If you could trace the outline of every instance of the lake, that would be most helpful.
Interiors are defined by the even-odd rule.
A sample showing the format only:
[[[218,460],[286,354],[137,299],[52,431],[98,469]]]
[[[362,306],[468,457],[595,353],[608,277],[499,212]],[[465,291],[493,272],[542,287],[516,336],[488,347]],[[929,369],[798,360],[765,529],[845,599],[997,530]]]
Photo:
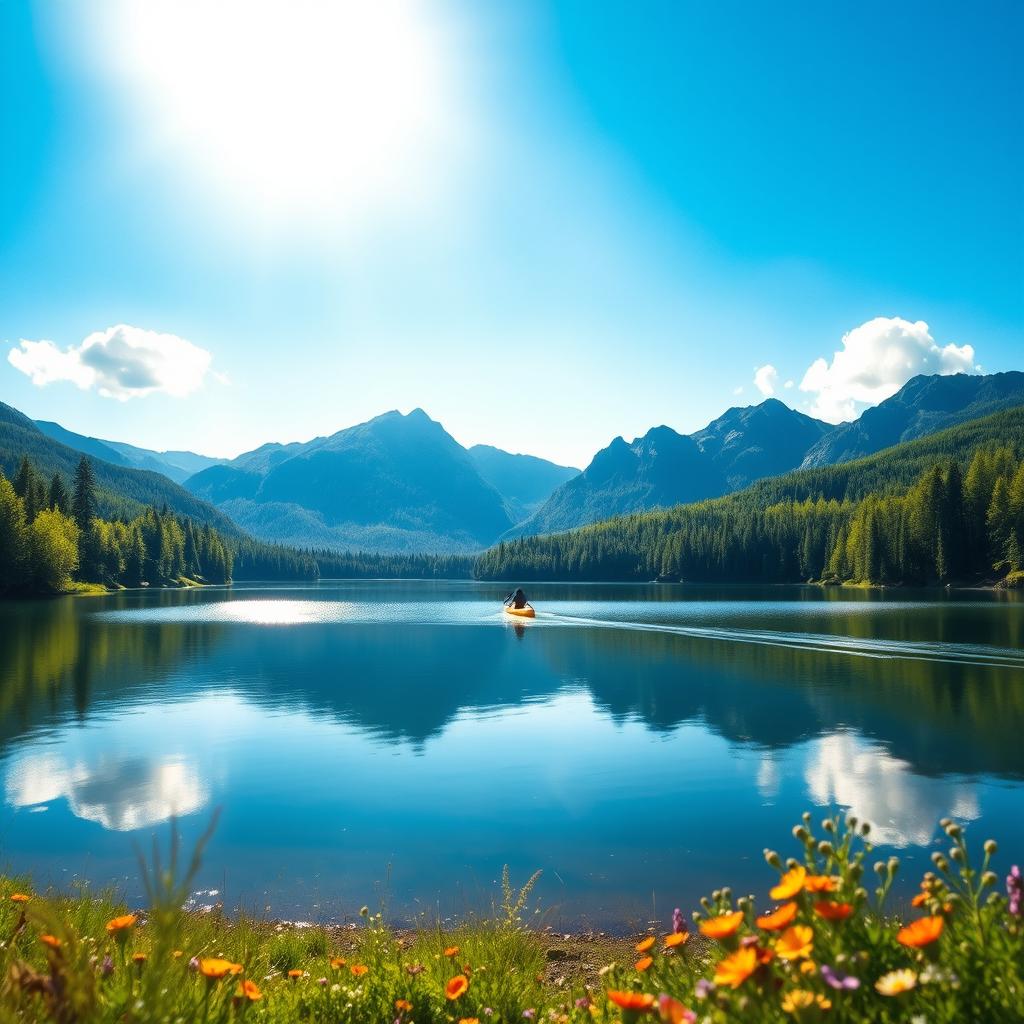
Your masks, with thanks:
[[[31,870],[38,884],[109,883],[138,898],[136,849],[167,837],[174,814],[187,844],[203,831],[216,807],[223,811],[205,860],[196,900],[304,920],[346,918],[383,900],[398,920],[421,913],[462,914],[489,906],[505,863],[515,882],[543,869],[537,892],[551,924],[621,927],[661,919],[721,883],[762,894],[771,875],[759,852],[766,845],[794,853],[790,830],[803,810],[849,809],[874,823],[876,840],[922,869],[933,846],[936,819],[952,813],[975,841],[996,836],[1006,852],[1024,850],[1024,602],[1010,594],[839,589],[548,584],[525,587],[540,615],[524,624],[500,613],[505,587],[468,582],[323,582],[313,585],[255,585],[0,604],[0,860],[9,870]]]

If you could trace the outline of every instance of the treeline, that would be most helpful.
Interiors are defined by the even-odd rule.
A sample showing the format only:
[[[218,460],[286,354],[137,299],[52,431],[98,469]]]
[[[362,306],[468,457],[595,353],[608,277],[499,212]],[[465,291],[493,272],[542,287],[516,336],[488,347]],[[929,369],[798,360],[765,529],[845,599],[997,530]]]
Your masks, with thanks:
[[[739,494],[664,511],[631,515],[567,533],[504,542],[481,555],[474,570],[478,579],[648,580],[658,578],[716,582],[798,582],[812,580],[889,583],[940,583],[1024,569],[1024,467],[1019,446],[988,444],[974,451],[965,473],[958,462],[945,460],[925,468],[903,493],[870,493],[858,498],[811,497],[762,505],[762,489],[757,486]]]
[[[414,553],[382,554],[359,552],[340,553],[323,550],[312,552],[322,578],[393,579],[472,579],[476,555],[444,554],[418,554]]]

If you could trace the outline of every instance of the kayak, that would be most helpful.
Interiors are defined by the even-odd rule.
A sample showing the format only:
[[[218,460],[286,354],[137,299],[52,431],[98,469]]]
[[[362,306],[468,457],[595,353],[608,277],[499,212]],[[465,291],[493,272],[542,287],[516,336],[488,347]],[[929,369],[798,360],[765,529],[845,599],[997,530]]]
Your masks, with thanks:
[[[506,605],[504,608],[506,613],[514,616],[526,618],[535,618],[535,610],[531,607],[528,606],[521,609],[517,609]]]

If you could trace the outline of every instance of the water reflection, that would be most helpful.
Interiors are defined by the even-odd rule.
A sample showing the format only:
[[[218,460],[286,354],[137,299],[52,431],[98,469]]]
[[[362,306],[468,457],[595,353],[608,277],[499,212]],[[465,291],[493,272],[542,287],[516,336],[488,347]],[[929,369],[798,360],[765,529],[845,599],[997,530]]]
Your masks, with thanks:
[[[553,869],[545,884],[562,905],[620,915],[644,889],[693,895],[752,870],[749,845],[782,845],[790,824],[807,805],[850,807],[876,824],[876,838],[893,847],[925,846],[943,813],[992,824],[991,833],[1024,842],[1024,827],[1012,809],[1024,783],[1024,671],[1019,667],[1024,605],[1001,599],[927,602],[901,594],[895,602],[795,590],[733,600],[683,599],[675,588],[546,588],[537,595],[545,613],[531,624],[507,624],[487,586],[345,584],[335,586],[117,595],[107,599],[0,605],[0,755],[7,805],[0,818],[5,854],[18,864],[57,871],[87,851],[113,873],[131,856],[115,833],[149,828],[176,814],[195,832],[206,808],[226,807],[210,865],[272,902],[266,886],[298,908],[352,892],[361,904],[390,863],[404,899],[420,899],[471,879],[484,888],[503,862],[525,876],[538,866]],[[623,829],[623,820],[650,822],[656,833]]]

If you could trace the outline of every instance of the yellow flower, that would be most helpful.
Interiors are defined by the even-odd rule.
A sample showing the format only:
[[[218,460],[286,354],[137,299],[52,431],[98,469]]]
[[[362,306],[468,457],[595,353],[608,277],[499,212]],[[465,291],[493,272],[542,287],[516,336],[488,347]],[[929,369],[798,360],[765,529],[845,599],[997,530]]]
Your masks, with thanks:
[[[813,929],[805,925],[795,925],[783,931],[776,943],[775,951],[780,958],[787,960],[795,960],[809,956],[813,948]]]
[[[797,866],[786,872],[781,878],[779,884],[770,890],[771,898],[777,900],[789,900],[804,888],[807,872],[803,866]]]
[[[917,976],[915,972],[909,969],[898,969],[890,972],[878,979],[875,984],[876,990],[881,994],[887,996],[896,996],[914,989],[917,983]]]
[[[823,1011],[831,1008],[831,1001],[822,995],[799,989],[795,989],[785,995],[782,1002],[782,1009],[787,1013],[793,1014],[798,1016],[805,1011],[813,1009]]]
[[[714,978],[715,985],[725,985],[737,989],[756,969],[758,965],[758,959],[756,950],[752,948],[742,948],[724,958],[717,966]]]

